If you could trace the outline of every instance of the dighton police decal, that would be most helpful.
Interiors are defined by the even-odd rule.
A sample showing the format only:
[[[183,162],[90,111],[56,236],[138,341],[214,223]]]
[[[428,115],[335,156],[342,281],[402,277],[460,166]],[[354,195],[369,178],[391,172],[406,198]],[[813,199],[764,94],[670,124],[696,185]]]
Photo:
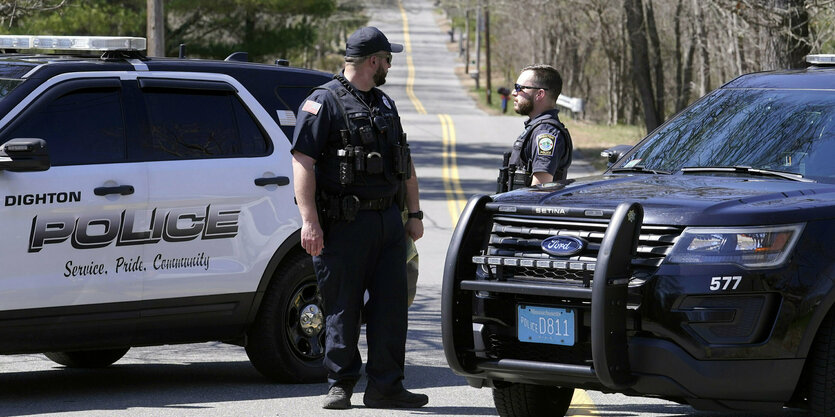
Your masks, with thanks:
[[[39,252],[47,245],[59,244],[69,240],[75,249],[88,249],[105,247],[115,242],[115,246],[154,244],[162,240],[169,242],[179,242],[192,240],[197,238],[208,239],[233,238],[238,232],[240,209],[216,207],[210,205],[205,207],[164,209],[156,208],[150,211],[150,217],[141,215],[138,211],[132,210],[76,216],[69,214],[62,216],[37,216],[33,217],[28,247],[28,252]]]
[[[536,140],[538,144],[538,155],[552,155],[554,150],[555,136],[547,133],[543,133],[536,136]]]

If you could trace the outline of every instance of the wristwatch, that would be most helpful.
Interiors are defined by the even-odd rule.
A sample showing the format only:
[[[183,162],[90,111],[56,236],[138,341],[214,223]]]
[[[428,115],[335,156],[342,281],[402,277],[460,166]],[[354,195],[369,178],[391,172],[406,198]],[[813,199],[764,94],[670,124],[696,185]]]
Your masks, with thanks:
[[[424,215],[423,211],[420,210],[416,212],[409,212],[408,214],[408,218],[415,218],[421,220],[423,219]]]

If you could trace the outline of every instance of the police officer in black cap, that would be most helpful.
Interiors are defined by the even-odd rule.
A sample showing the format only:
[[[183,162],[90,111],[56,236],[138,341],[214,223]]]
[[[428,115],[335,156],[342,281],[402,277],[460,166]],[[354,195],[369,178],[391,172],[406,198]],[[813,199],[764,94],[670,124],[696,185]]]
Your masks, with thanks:
[[[516,139],[511,152],[505,154],[503,166],[500,170],[498,181],[498,191],[501,192],[565,179],[572,157],[572,142],[568,131],[558,118],[556,104],[562,88],[562,80],[558,71],[550,65],[534,65],[523,68],[511,93],[514,99],[514,109],[518,114],[530,116],[525,123],[525,131]]]
[[[353,33],[347,40],[344,72],[312,92],[299,109],[293,147],[294,188],[303,222],[301,234],[302,246],[312,256],[326,319],[325,365],[330,388],[322,406],[328,409],[349,409],[354,386],[359,378],[362,361],[358,348],[364,292],[370,296],[363,312],[367,321],[368,357],[366,368],[368,382],[363,401],[366,406],[376,408],[416,408],[428,403],[427,395],[408,392],[403,386],[407,322],[406,233],[416,241],[423,235],[422,213],[419,207],[418,182],[394,101],[376,87],[383,85],[394,53],[403,51],[403,45],[390,43],[384,34],[374,27],[364,27]],[[401,208],[408,208],[409,218],[404,226],[401,216]]]

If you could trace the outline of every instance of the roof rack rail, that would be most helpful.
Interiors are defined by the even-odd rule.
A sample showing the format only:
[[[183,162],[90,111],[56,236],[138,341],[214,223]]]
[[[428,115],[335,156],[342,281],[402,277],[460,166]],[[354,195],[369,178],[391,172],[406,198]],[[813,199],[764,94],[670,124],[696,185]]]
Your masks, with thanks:
[[[238,51],[240,52],[234,52],[228,56],[226,57],[224,61],[250,62],[249,61],[249,56],[247,52],[242,52]]]

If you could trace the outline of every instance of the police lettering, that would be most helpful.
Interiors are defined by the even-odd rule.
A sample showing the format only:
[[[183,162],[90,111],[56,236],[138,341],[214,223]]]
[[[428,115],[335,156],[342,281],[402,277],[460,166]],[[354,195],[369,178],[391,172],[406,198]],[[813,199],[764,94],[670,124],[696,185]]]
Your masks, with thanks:
[[[69,240],[75,249],[88,249],[104,247],[115,241],[117,246],[144,244],[154,244],[162,240],[169,242],[178,242],[192,240],[197,238],[206,239],[232,238],[237,235],[240,210],[208,206],[204,208],[176,208],[167,210],[155,209],[151,212],[150,221],[142,222],[137,217],[137,211],[128,211],[78,216],[55,216],[51,217],[35,216],[32,221],[28,252],[38,252],[47,244],[56,244]]]
[[[50,204],[59,203],[77,202],[81,201],[81,191],[74,192],[55,192],[35,194],[11,195],[5,196],[5,206],[28,205]]]

